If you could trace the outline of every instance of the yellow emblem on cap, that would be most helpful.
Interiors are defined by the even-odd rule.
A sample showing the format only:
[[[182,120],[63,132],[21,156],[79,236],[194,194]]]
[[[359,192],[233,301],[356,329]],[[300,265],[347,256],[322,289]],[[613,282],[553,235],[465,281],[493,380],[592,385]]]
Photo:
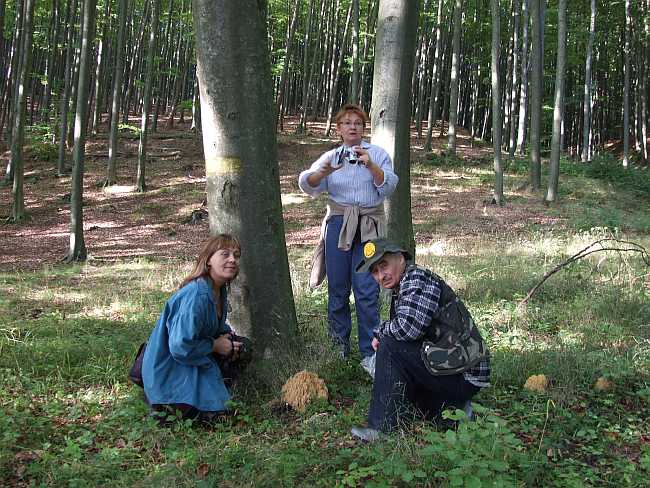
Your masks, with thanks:
[[[363,249],[363,251],[365,258],[370,258],[375,255],[376,249],[375,245],[373,242],[370,242],[366,243]]]

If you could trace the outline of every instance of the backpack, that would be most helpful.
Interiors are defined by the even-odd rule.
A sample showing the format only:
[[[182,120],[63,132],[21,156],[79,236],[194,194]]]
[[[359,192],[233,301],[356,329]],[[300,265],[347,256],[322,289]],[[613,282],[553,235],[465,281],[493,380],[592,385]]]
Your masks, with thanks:
[[[451,375],[461,373],[476,365],[482,360],[489,356],[489,352],[473,319],[464,304],[458,297],[451,287],[446,284],[444,280],[434,273],[425,269],[426,273],[437,282],[441,290],[439,308],[432,320],[421,346],[421,356],[428,371],[433,375]]]

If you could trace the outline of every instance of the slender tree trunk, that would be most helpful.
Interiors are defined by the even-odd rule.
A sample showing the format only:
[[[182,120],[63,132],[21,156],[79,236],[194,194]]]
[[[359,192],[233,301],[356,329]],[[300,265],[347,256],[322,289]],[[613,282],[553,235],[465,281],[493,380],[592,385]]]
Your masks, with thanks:
[[[13,170],[13,187],[12,191],[13,199],[12,211],[10,219],[14,222],[21,222],[25,217],[24,194],[24,171],[23,150],[26,109],[26,89],[31,68],[31,59],[33,28],[33,17],[35,0],[25,0],[23,5],[21,47],[22,53],[18,65],[16,97],[14,103],[13,135],[11,141],[11,166]]]
[[[45,123],[49,122],[50,114],[50,101],[52,88],[55,78],[54,73],[56,70],[54,66],[54,62],[58,48],[59,38],[59,24],[60,6],[58,0],[54,0],[52,8],[52,18],[50,42],[46,63],[45,74],[46,82],[44,87],[43,98],[40,104],[41,121]]]
[[[66,8],[66,24],[67,28],[66,45],[66,53],[63,86],[63,92],[60,98],[60,104],[59,113],[60,121],[59,140],[57,170],[57,175],[64,175],[67,171],[65,157],[68,127],[68,112],[70,92],[73,67],[74,35],[74,19],[76,15],[77,5],[77,0],[68,0]]]
[[[388,236],[409,250],[414,251],[415,246],[412,223],[410,189],[410,140],[411,84],[417,27],[417,3],[410,0],[380,0],[377,25],[372,102],[372,142],[384,148],[393,160],[395,170],[400,182],[394,194],[385,203],[388,225]]]
[[[500,60],[500,11],[499,0],[491,0],[492,26],[491,67],[492,109],[492,133],[494,157],[495,185],[493,197],[493,202],[501,206],[505,204],[503,189],[504,178],[501,157],[501,148],[502,130],[500,103],[501,98],[500,93],[500,87],[501,83],[499,70]]]
[[[449,154],[456,155],[456,127],[458,115],[459,74],[460,66],[460,47],[462,11],[462,0],[455,0],[455,4],[453,18],[453,32],[451,73],[449,101],[449,117],[448,140],[447,150]]]
[[[119,131],[119,113],[121,98],[120,96],[123,71],[124,49],[125,43],[125,27],[126,13],[128,6],[128,0],[119,0],[118,7],[118,14],[117,47],[115,55],[115,64],[113,72],[113,78],[110,127],[109,138],[107,173],[106,186],[114,185],[117,181],[117,164],[116,160]]]
[[[591,119],[592,93],[592,63],[593,49],[595,34],[596,12],[596,0],[591,0],[591,10],[589,35],[586,53],[585,66],[584,94],[583,107],[583,127],[582,150],[582,162],[586,162],[591,160],[591,134],[592,124]]]
[[[284,234],[277,159],[271,73],[266,41],[266,21],[261,11],[266,3],[255,0],[193,0],[193,13],[196,36],[197,68],[200,89],[210,226],[211,234],[226,232],[238,236],[242,244],[241,272],[231,288],[229,299],[234,311],[228,316],[238,333],[251,336],[259,352],[258,357],[267,358],[287,349],[295,335],[297,327]]]
[[[556,201],[558,192],[559,170],[561,151],[561,141],[563,114],[564,95],[566,56],[566,33],[567,29],[566,14],[566,4],[567,0],[558,0],[558,46],[556,72],[553,126],[549,175],[549,179],[545,201],[550,202]]]
[[[541,122],[542,116],[543,66],[542,26],[540,3],[546,0],[530,0],[532,24],[531,96],[531,117],[530,140],[531,149],[530,152],[530,167],[529,171],[530,183],[533,190],[537,190],[541,188]]]
[[[438,0],[438,5],[436,27],[436,43],[433,72],[432,73],[432,80],[428,118],[427,132],[424,146],[424,150],[428,152],[432,150],[432,134],[434,125],[437,119],[437,111],[439,106],[440,90],[442,74],[440,73],[441,69],[441,58],[443,51],[442,42],[442,31],[441,26],[442,18],[443,0]]]
[[[518,150],[520,155],[525,154],[526,140],[526,133],[528,114],[528,89],[529,85],[528,80],[529,67],[528,54],[529,24],[529,13],[528,4],[529,0],[522,0],[522,24],[523,28],[522,33],[521,64],[521,83],[519,109],[517,141]]]
[[[352,71],[351,75],[349,95],[348,99],[350,103],[357,104],[359,103],[359,73],[360,69],[359,54],[359,42],[360,20],[360,13],[359,0],[352,0],[352,20]]]
[[[630,129],[629,125],[630,101],[630,76],[631,38],[631,0],[625,0],[625,23],[624,60],[624,78],[623,121],[623,166],[627,168],[630,164],[629,151],[629,147]]]
[[[512,60],[512,79],[510,97],[510,108],[509,141],[508,145],[509,155],[509,161],[514,159],[517,144],[516,138],[517,132],[517,127],[515,115],[517,111],[519,85],[518,74],[519,48],[519,31],[520,7],[519,0],[513,0],[513,7],[514,14],[513,25],[513,30],[512,41],[513,45]]]
[[[136,185],[139,192],[146,192],[146,180],[145,176],[146,164],[147,142],[149,126],[149,114],[151,110],[151,104],[152,90],[154,71],[154,57],[156,50],[160,9],[160,0],[152,0],[152,15],[149,34],[145,77],[141,123],[140,138],[138,153],[137,176],[137,181]]]
[[[333,72],[331,74],[329,92],[328,114],[325,131],[327,137],[330,134],[334,115],[334,108],[336,100],[336,96],[340,74],[345,54],[351,19],[351,5],[347,13],[345,26],[336,65]]]
[[[69,247],[65,259],[68,262],[85,260],[87,256],[83,228],[83,188],[86,130],[86,119],[88,108],[88,99],[90,80],[90,74],[92,54],[92,44],[94,37],[94,27],[96,15],[96,0],[84,0],[83,9],[81,40],[81,48],[79,60],[79,71],[74,131],[73,163],[72,178],[70,238]]]
[[[280,80],[278,94],[276,101],[276,112],[278,119],[278,126],[281,131],[283,127],[283,113],[285,108],[283,104],[287,81],[289,65],[290,63],[293,47],[293,40],[297,26],[301,7],[301,0],[296,0],[291,22],[285,45],[285,59],[284,59],[282,75]]]

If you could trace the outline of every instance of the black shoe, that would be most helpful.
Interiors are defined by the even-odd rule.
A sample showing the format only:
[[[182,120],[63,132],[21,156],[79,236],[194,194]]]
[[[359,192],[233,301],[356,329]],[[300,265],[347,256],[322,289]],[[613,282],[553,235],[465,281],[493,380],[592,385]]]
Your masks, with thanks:
[[[351,430],[352,436],[357,439],[367,443],[371,443],[381,439],[382,433],[379,431],[372,428],[357,427],[353,427]]]

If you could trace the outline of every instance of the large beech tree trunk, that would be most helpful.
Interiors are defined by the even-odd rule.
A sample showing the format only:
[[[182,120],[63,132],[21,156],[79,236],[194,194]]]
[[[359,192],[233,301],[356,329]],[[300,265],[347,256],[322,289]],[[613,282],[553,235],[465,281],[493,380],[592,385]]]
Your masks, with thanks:
[[[239,237],[242,244],[241,272],[231,289],[232,312],[229,316],[234,329],[253,338],[260,358],[282,351],[295,334],[297,326],[285,243],[278,171],[270,62],[266,42],[265,18],[262,13],[266,3],[258,0],[192,0],[196,35],[197,69],[200,90],[202,127],[211,233],[227,232]]]
[[[410,133],[411,87],[417,27],[417,3],[410,0],[380,0],[377,24],[372,103],[372,142],[384,148],[393,160],[395,171],[399,178],[399,183],[395,192],[385,203],[388,223],[388,236],[413,252],[415,247],[411,213],[410,182]]]

